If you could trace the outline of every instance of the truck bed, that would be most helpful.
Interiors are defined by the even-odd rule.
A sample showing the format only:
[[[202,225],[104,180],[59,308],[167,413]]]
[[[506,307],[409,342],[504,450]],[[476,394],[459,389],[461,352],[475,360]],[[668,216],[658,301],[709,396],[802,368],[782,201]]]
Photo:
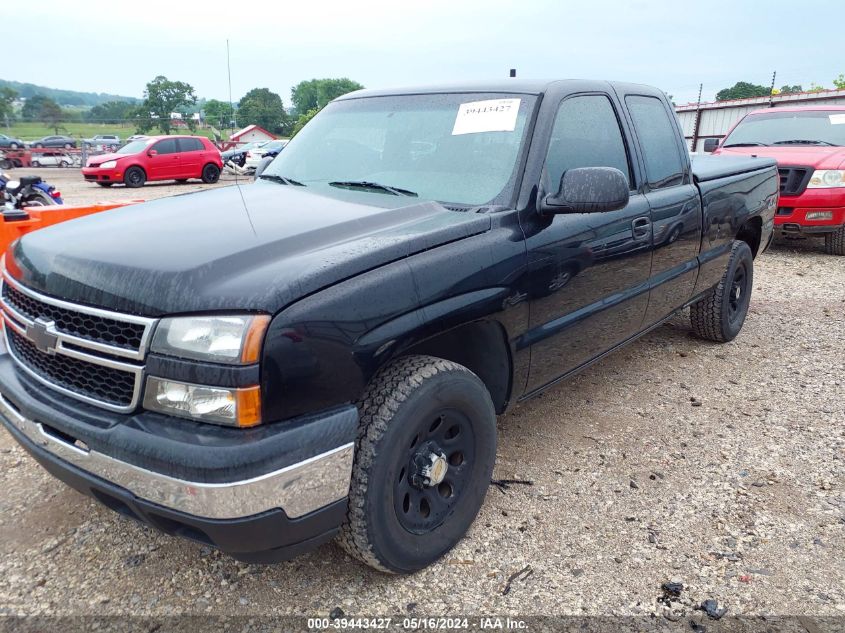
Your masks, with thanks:
[[[691,159],[691,168],[696,182],[703,182],[755,171],[776,166],[776,161],[770,158],[750,156],[722,156],[700,155],[692,154]]]

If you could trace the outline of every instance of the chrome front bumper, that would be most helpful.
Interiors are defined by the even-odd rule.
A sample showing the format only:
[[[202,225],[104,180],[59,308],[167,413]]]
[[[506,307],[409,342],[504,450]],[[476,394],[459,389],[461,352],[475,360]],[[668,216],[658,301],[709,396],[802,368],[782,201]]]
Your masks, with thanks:
[[[43,425],[24,416],[0,393],[0,415],[27,439],[63,461],[124,489],[142,500],[198,517],[213,519],[229,519],[246,517],[279,508],[290,518],[300,517],[347,497],[353,458],[354,443],[348,443],[281,469],[248,479],[223,483],[208,483],[185,481],[139,467],[90,449],[81,442],[71,443],[53,433]]]

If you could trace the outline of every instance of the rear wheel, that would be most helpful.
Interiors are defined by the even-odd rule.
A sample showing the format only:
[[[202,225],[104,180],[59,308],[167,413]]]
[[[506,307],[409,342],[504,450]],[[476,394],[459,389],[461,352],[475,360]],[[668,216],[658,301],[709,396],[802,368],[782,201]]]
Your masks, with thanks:
[[[219,180],[220,174],[220,169],[214,164],[210,163],[205,165],[202,171],[202,181],[207,184],[211,184],[215,183]]]
[[[41,167],[40,166],[40,162],[37,160],[32,160],[31,162],[31,166],[35,168]]]
[[[64,146],[65,149],[70,149],[74,146],[70,143],[65,143]]]
[[[13,142],[13,143],[10,144],[10,149],[15,150],[19,148],[19,146],[18,144]]]
[[[408,356],[395,361],[379,371],[370,383],[359,403],[360,423],[350,490],[348,515],[339,537],[340,544],[351,555],[379,570],[395,573],[408,573],[424,568],[444,555],[463,537],[478,513],[490,482],[496,453],[496,421],[494,407],[487,389],[477,376],[464,367],[450,361],[427,356]]]
[[[143,186],[146,180],[146,174],[139,166],[134,166],[125,171],[124,178],[124,183],[127,187],[136,188]]]
[[[58,204],[55,200],[45,193],[40,191],[35,191],[22,199],[21,205],[23,207],[48,206]]]
[[[825,249],[826,253],[834,255],[845,255],[845,225],[834,232],[825,234]]]
[[[60,163],[60,167],[65,168],[69,167],[70,165],[69,161],[63,160]]]
[[[744,241],[734,241],[728,266],[719,284],[710,290],[704,298],[692,305],[690,314],[693,330],[701,338],[718,342],[727,342],[733,340],[740,332],[748,311],[753,284],[753,258],[750,247]]]

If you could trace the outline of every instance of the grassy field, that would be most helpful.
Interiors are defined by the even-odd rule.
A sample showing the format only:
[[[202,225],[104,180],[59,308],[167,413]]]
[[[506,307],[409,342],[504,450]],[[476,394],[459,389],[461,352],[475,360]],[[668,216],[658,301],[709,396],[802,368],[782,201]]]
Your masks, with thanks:
[[[78,139],[89,138],[99,134],[111,134],[116,135],[125,140],[129,136],[138,133],[134,126],[124,125],[115,125],[79,122],[68,122],[63,124],[63,129],[60,129],[59,134],[66,134]],[[41,123],[35,122],[18,122],[8,128],[0,127],[0,133],[26,141],[30,141],[54,134],[54,130]],[[211,129],[198,129],[193,134],[204,136],[212,138]],[[173,133],[179,133],[192,134],[185,128],[173,129]],[[159,134],[159,130],[152,130],[147,134]]]

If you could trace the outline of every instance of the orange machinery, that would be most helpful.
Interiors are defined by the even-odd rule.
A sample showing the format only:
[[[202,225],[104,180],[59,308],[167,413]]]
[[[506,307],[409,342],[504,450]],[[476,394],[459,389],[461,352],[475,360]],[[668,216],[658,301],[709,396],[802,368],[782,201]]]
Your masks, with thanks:
[[[144,200],[133,200],[128,201],[101,203],[81,206],[65,205],[57,205],[33,207],[26,207],[25,212],[30,216],[26,219],[11,219],[3,216],[0,224],[0,254],[4,254],[13,241],[25,234],[38,229],[65,221],[111,209],[138,203]]]

